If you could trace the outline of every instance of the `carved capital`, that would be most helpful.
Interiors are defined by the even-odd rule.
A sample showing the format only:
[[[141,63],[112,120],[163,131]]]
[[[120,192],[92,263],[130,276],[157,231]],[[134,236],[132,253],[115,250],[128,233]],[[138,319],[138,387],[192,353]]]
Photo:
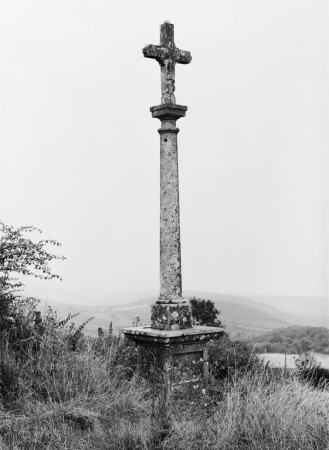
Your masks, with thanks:
[[[151,113],[153,118],[157,118],[162,121],[169,120],[175,120],[175,121],[182,117],[185,117],[187,109],[188,109],[187,106],[180,105],[169,103],[165,104],[163,104],[156,106],[150,108]]]

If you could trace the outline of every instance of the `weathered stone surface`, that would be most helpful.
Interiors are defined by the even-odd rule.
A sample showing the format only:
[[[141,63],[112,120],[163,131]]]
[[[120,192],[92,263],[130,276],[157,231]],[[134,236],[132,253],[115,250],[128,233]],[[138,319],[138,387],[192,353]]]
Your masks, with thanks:
[[[162,95],[161,102],[162,104],[171,103],[176,103],[174,91],[175,91],[175,63],[186,64],[191,62],[192,58],[190,52],[178,49],[175,45],[174,40],[174,25],[169,22],[165,22],[160,27],[160,45],[147,45],[142,50],[145,57],[157,60],[160,65],[161,71],[161,89]]]
[[[180,118],[185,116],[188,107],[176,104],[174,93],[175,87],[175,63],[187,64],[192,60],[189,52],[179,50],[174,44],[174,25],[166,21],[160,28],[160,46],[150,45],[143,48],[144,57],[156,59],[161,66],[162,94],[161,105],[151,107],[152,117],[157,118],[161,121],[161,127],[158,131],[160,135],[160,293],[159,302],[182,302],[181,253],[180,236],[179,193],[177,135],[179,130],[176,126],[176,121]],[[181,320],[176,323],[164,324],[158,320],[152,321],[152,328],[156,323],[162,327],[180,326],[185,328],[186,326]],[[191,323],[185,316],[186,322]]]
[[[161,127],[158,131],[160,135],[160,294],[159,301],[182,302],[182,297],[181,253],[180,238],[179,184],[177,135],[179,130],[176,126],[176,120],[185,116],[187,110],[187,106],[168,104],[151,107],[152,118],[158,118],[161,122]]]
[[[192,326],[192,315],[190,306],[182,297],[180,232],[177,134],[179,130],[176,126],[176,121],[180,118],[186,116],[187,106],[177,105],[174,94],[175,86],[175,63],[188,64],[191,60],[191,53],[182,51],[176,48],[174,42],[174,26],[166,21],[161,27],[160,46],[148,45],[143,50],[144,56],[158,60],[161,67],[162,93],[161,105],[151,107],[152,118],[158,118],[161,122],[161,127],[158,131],[160,135],[160,285],[160,297],[156,304],[151,306],[151,327],[136,327],[126,328],[122,330],[126,337],[148,348],[166,374],[165,382],[166,398],[169,391],[169,379],[173,373],[172,368],[176,368],[179,376],[184,372],[183,379],[187,379],[189,373],[189,367],[196,371],[196,376],[207,375],[208,371],[208,353],[207,346],[210,340],[217,339],[226,332],[220,327]]]
[[[180,329],[191,328],[193,324],[192,319],[191,309],[189,304],[185,303],[166,303],[158,304],[151,304],[151,328],[155,329],[164,330],[178,330]]]
[[[180,226],[179,193],[178,156],[177,137],[179,130],[176,126],[176,120],[185,116],[188,107],[180,105],[167,104],[156,106],[151,108],[152,116],[161,120],[161,127],[158,131],[160,135],[160,294],[159,301],[178,302],[182,302],[181,248],[180,243]],[[152,320],[152,327],[155,327]],[[186,327],[181,323],[182,328]]]
[[[150,327],[131,327],[122,329],[122,332],[128,337],[141,344],[167,346],[176,346],[185,345],[189,346],[196,343],[201,342],[205,343],[211,340],[217,339],[225,333],[224,329],[219,327],[199,326],[194,326],[191,328],[176,330],[165,330],[153,329]]]
[[[150,109],[153,118],[157,118],[163,121],[175,121],[182,117],[185,117],[187,109],[187,106],[180,105],[174,104],[167,104],[163,105],[159,105],[151,107]],[[164,124],[164,129],[169,129],[171,128],[170,124]],[[171,124],[174,125],[176,124]]]
[[[160,134],[160,299],[179,301],[182,294],[181,263],[180,228],[178,163],[177,140],[177,133],[171,128]],[[165,123],[162,122],[162,128]]]
[[[153,329],[149,327],[136,327],[126,328],[122,330],[125,335],[140,345],[148,347],[152,350],[157,348],[161,350],[158,354],[159,358],[158,364],[178,369],[180,374],[180,382],[190,377],[208,376],[208,346],[210,341],[217,339],[224,335],[225,330],[219,327],[197,326],[190,328],[182,329],[176,330],[165,330]]]

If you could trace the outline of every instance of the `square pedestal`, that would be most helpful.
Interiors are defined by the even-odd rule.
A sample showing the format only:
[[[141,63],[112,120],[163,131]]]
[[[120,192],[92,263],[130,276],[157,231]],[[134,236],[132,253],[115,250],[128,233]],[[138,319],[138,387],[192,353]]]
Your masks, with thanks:
[[[225,334],[224,328],[203,326],[194,326],[189,328],[176,330],[166,330],[154,329],[150,327],[133,327],[121,329],[127,338],[131,339],[140,345],[146,346],[152,349],[157,350],[156,353],[161,356],[161,365],[168,368],[168,366],[175,367],[179,367],[183,377],[188,371],[195,378],[208,375],[208,354],[207,345],[210,340],[214,340],[219,338]]]

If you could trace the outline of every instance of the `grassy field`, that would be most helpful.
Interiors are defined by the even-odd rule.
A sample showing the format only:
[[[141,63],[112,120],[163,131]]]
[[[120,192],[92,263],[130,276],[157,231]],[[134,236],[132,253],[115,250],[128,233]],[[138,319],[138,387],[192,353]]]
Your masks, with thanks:
[[[306,381],[301,381],[296,373],[284,376],[282,372],[267,370],[260,364],[255,366],[252,371],[234,369],[234,363],[229,376],[171,386],[168,402],[171,417],[169,421],[164,421],[163,394],[161,384],[157,385],[149,369],[147,358],[136,348],[117,336],[106,334],[97,339],[86,338],[79,332],[48,317],[39,329],[26,328],[20,337],[3,336],[0,358],[1,367],[0,450],[43,450],[50,449],[95,450],[136,450],[140,449],[187,450],[213,449],[228,450],[296,450],[329,449],[329,389],[314,389]]]

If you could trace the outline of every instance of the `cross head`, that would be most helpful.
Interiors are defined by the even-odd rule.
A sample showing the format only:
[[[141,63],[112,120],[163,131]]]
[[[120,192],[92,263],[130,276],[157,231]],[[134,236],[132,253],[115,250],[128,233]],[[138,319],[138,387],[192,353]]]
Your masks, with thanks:
[[[160,65],[161,71],[161,91],[162,95],[161,102],[162,104],[171,103],[176,103],[174,92],[175,90],[175,67],[176,63],[187,64],[191,62],[192,58],[190,52],[181,50],[175,46],[174,39],[174,25],[167,21],[160,26],[160,45],[148,45],[143,48],[144,57],[157,60]]]

